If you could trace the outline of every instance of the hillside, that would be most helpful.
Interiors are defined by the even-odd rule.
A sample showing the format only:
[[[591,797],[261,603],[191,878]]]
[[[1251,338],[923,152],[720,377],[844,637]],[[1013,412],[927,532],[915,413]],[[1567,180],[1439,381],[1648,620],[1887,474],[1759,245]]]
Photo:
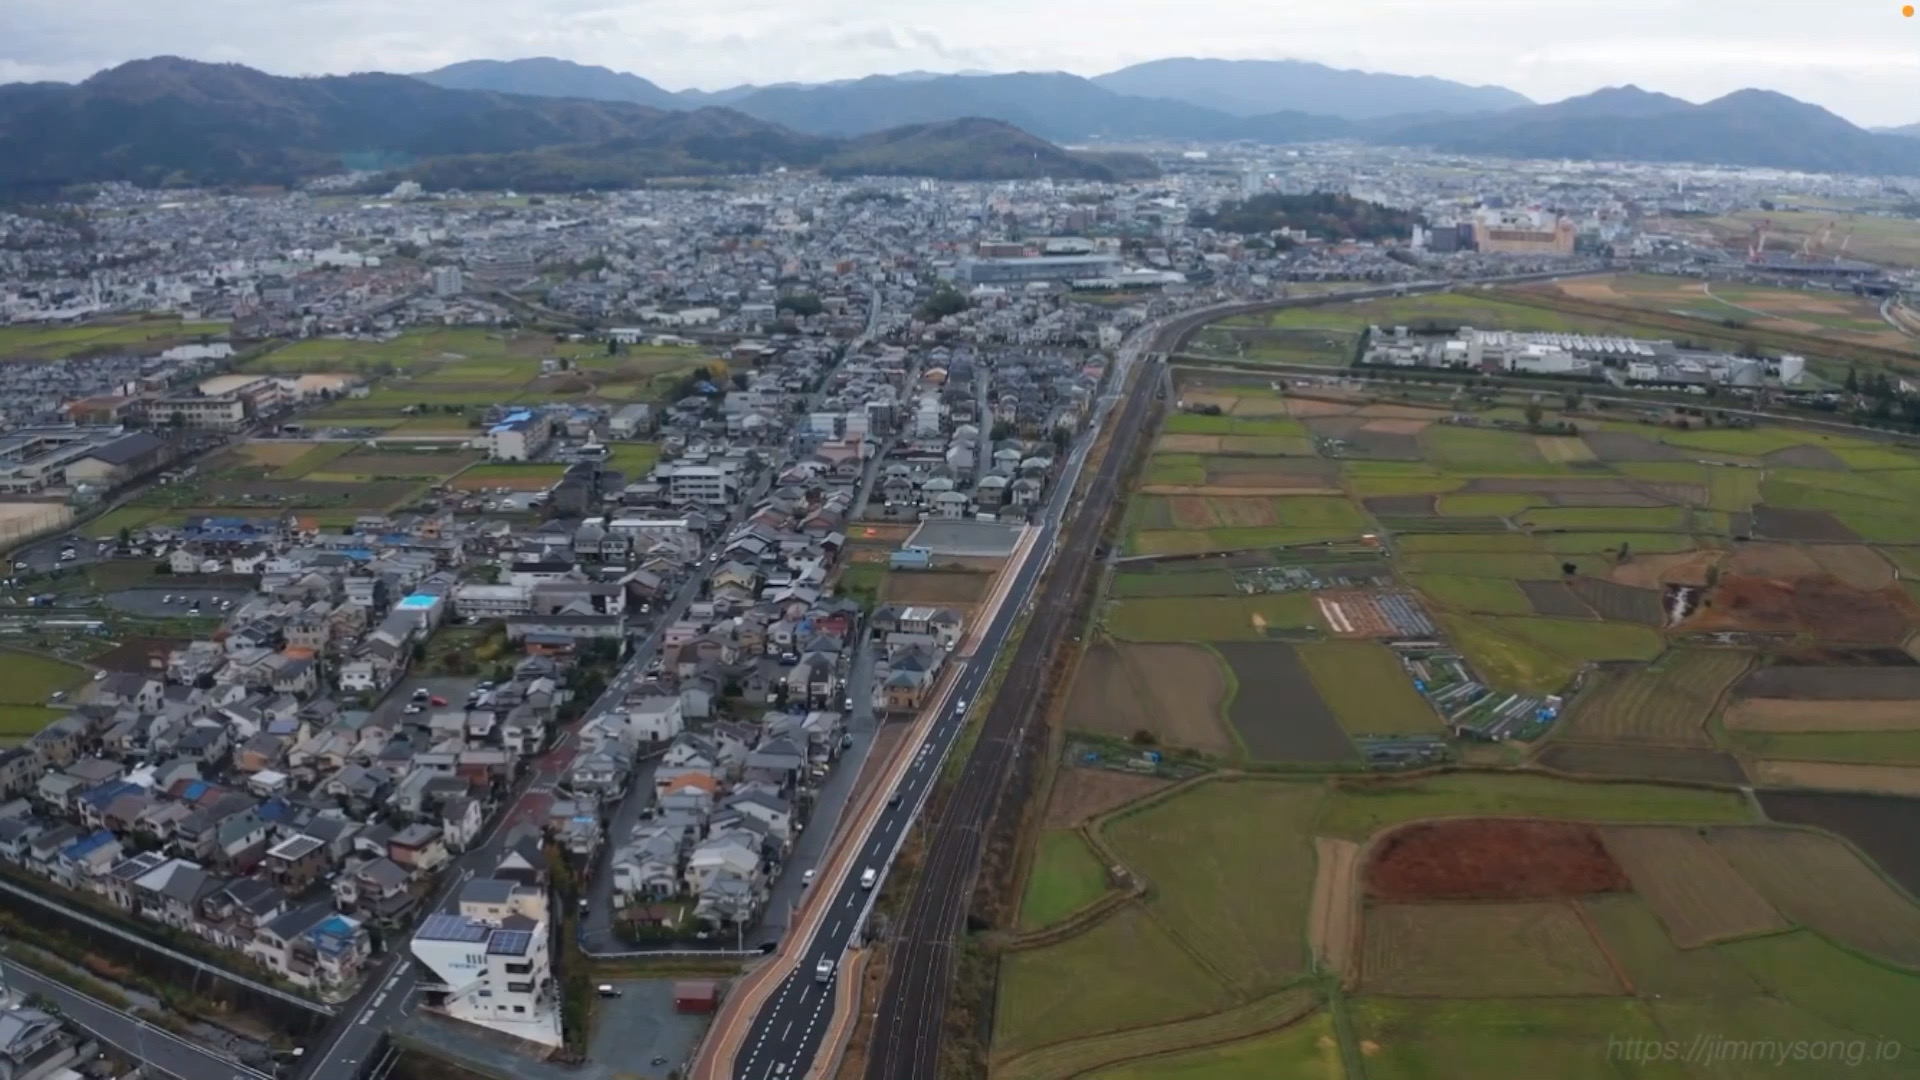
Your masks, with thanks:
[[[498,93],[548,97],[567,97],[638,104],[664,111],[699,107],[637,75],[548,57],[504,61],[492,60],[466,61],[413,76],[418,79],[446,89],[491,91]]]
[[[1107,181],[1157,176],[1153,163],[1137,155],[1112,154],[1096,155],[1070,152],[1003,122],[979,118],[965,118],[953,121],[900,127],[862,137],[823,161],[818,168],[827,175],[921,175],[954,180],[1003,180],[1047,177]]]
[[[1284,228],[1303,230],[1312,236],[1336,240],[1385,240],[1406,238],[1419,219],[1418,215],[1340,194],[1321,193],[1300,195],[1266,194],[1227,204],[1215,211],[1192,214],[1191,225],[1244,234],[1263,234]]]
[[[1920,174],[1920,143],[1900,136],[1868,132],[1819,107],[1771,91],[1745,90],[1699,105],[1629,86],[1604,90],[1549,105],[1462,117],[1389,118],[1364,125],[1361,133],[1371,142],[1434,148],[1445,152],[1513,157],[1600,160],[1682,161],[1834,172]]]
[[[241,67],[162,58],[121,65],[76,85],[26,84],[0,87],[0,191],[29,195],[88,181],[119,180],[150,186],[288,184],[346,167],[400,171],[433,187],[568,189],[622,186],[658,176],[752,172],[781,166],[810,168],[837,154],[852,154],[840,169],[857,172],[860,161],[889,172],[963,176],[966,154],[980,155],[984,176],[1024,156],[1032,176],[1058,166],[1064,176],[1105,177],[1113,170],[1018,131],[945,128],[904,133],[889,148],[805,134],[728,109],[659,110],[629,103],[444,89],[409,77],[381,74],[288,79]],[[964,144],[965,150],[942,145],[949,138]]]
[[[1528,106],[1533,102],[1516,92],[1495,86],[1474,86],[1432,77],[1417,77],[1337,69],[1321,64],[1295,60],[1236,60],[1169,58],[1135,65],[1092,79],[1098,85],[1119,94],[1179,101],[1240,116],[1292,111],[1356,120],[1417,113],[1470,113]]]

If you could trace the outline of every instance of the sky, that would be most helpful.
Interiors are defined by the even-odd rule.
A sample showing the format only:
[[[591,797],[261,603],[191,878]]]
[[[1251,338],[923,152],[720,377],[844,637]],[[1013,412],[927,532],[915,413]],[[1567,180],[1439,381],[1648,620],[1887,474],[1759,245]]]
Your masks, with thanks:
[[[716,89],[745,82],[816,81],[904,71],[1063,70],[1087,76],[1166,56],[1313,60],[1337,66],[1505,85],[1544,103],[1626,82],[1699,102],[1747,86],[1778,90],[1868,125],[1920,122],[1920,17],[1903,18],[1897,0],[1002,0],[320,0],[0,0],[0,81],[73,80],[130,59],[163,54],[242,63],[281,75],[426,70],[463,59],[551,56],[638,73],[670,89]]]

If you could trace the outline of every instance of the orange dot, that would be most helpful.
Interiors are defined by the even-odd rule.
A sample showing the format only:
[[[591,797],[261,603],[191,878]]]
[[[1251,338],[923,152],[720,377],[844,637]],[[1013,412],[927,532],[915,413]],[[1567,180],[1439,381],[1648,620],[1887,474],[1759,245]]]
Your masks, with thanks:
[[[1903,6],[1901,10],[1902,15],[1909,18],[1913,17],[1915,10],[1914,6],[1910,4]]]

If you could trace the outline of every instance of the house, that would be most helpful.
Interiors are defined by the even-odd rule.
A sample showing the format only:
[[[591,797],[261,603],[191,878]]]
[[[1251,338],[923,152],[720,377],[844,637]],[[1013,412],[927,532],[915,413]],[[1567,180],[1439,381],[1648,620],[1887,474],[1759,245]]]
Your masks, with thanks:
[[[388,857],[395,863],[416,873],[429,873],[447,860],[449,855],[442,831],[438,827],[424,824],[416,824],[406,827],[388,841]]]
[[[311,884],[330,870],[333,865],[329,848],[323,841],[312,836],[302,834],[289,837],[267,848],[260,869],[276,884],[291,893],[300,894]]]
[[[469,849],[480,836],[484,821],[483,808],[480,800],[463,795],[446,798],[441,804],[439,818],[443,844],[449,852],[463,852]]]

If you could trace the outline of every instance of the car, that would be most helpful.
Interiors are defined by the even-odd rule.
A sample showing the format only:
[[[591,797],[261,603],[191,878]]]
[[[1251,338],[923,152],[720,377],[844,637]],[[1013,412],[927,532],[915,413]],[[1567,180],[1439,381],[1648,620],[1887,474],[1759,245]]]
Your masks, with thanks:
[[[447,705],[447,699],[438,695],[431,695],[428,702],[435,707],[443,707]]]
[[[586,897],[580,897],[578,900],[578,908],[580,912],[584,913],[589,911],[591,906],[590,899]]]
[[[863,870],[860,879],[860,886],[864,889],[871,889],[877,884],[878,878],[878,872],[876,868],[868,867]]]
[[[803,887],[810,885],[814,881],[816,874],[816,870],[810,868],[803,872],[802,877],[802,883]]]
[[[173,594],[166,594],[163,598],[162,604],[171,604],[175,602],[176,598]]]
[[[611,984],[599,984],[596,988],[596,993],[599,997],[606,998],[618,998],[622,996],[621,989]]]
[[[13,564],[13,569],[17,571],[25,571],[30,569],[29,564],[23,561],[15,561]]]
[[[412,695],[412,700],[416,702],[423,702],[428,700],[431,695],[429,690],[425,688],[417,688]]]
[[[74,561],[77,557],[76,553],[71,551],[61,552],[59,557],[59,561],[64,562],[69,562]]]
[[[415,715],[423,712],[423,707],[418,703],[410,702],[404,707],[403,712],[408,715]]]
[[[816,965],[815,972],[816,981],[824,983],[832,979],[835,968],[835,961],[828,957],[822,957]]]
[[[103,669],[95,672],[92,678],[94,682],[102,681],[108,676],[109,672]]]
[[[967,700],[963,698],[958,700],[955,706],[955,711],[959,713],[964,713],[967,708]]]
[[[887,803],[888,807],[897,807],[903,801],[903,793],[896,789],[890,796]]]
[[[492,681],[481,681],[475,685],[474,690],[477,692],[483,692],[493,690],[495,685]]]

